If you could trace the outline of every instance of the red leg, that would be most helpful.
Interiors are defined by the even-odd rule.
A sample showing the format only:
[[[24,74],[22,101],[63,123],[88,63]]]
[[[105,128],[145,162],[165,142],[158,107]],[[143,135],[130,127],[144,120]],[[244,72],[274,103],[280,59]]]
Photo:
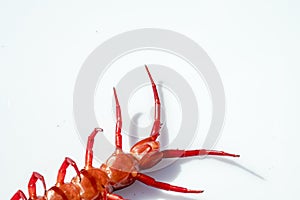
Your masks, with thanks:
[[[37,198],[36,189],[36,184],[37,180],[40,180],[42,183],[44,188],[45,194],[46,192],[46,186],[44,178],[42,175],[36,172],[33,172],[33,173],[29,181],[28,185],[29,199],[35,199]]]
[[[66,176],[66,170],[69,166],[69,165],[73,166],[73,167],[75,170],[78,176],[80,177],[80,172],[75,162],[71,159],[67,157],[66,157],[59,170],[58,174],[57,181],[56,185],[58,186],[64,184],[65,174]]]
[[[114,194],[107,194],[106,198],[107,196],[107,200],[126,200],[124,198],[118,195]]]
[[[20,190],[18,190],[11,199],[12,200],[18,200],[22,199],[23,200],[27,200],[27,199],[24,193]]]
[[[154,121],[153,125],[150,137],[151,136],[153,140],[156,140],[159,135],[160,128],[161,124],[160,117],[160,101],[156,87],[156,85],[153,79],[147,66],[146,64],[145,67],[151,82],[154,96],[155,103],[154,120]]]
[[[118,99],[117,95],[116,90],[117,89],[113,88],[115,100],[116,106],[116,120],[115,137],[115,142],[116,148],[121,149],[122,149],[122,137],[121,133],[122,125],[122,121],[121,110]]]
[[[86,150],[85,165],[85,169],[90,168],[88,167],[92,167],[93,155],[93,151],[94,139],[97,133],[99,132],[103,132],[103,129],[99,128],[95,128],[93,132],[92,132],[88,138]]]
[[[198,150],[166,150],[162,151],[163,155],[163,158],[174,158],[183,157],[200,156],[208,155],[223,156],[240,157],[240,155],[232,154],[221,151],[211,150],[200,149]]]
[[[161,182],[156,181],[156,180],[151,177],[141,173],[138,173],[136,177],[136,180],[138,180],[145,184],[156,188],[165,190],[170,191],[185,193],[201,193],[204,191],[202,190],[192,190],[182,187],[176,186]]]

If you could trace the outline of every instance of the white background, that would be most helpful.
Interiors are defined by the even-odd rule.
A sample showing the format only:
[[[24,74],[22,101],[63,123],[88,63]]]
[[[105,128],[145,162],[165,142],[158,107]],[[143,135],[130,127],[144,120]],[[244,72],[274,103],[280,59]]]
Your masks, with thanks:
[[[78,136],[73,119],[73,90],[77,75],[84,60],[97,46],[114,35],[137,28],[161,28],[168,29],[184,34],[202,46],[216,65],[224,84],[227,103],[227,116],[222,136],[216,148],[241,154],[242,158],[225,160],[209,159],[189,159],[150,175],[162,181],[193,188],[205,189],[205,193],[198,195],[172,193],[149,188],[141,184],[136,184],[118,193],[129,199],[241,199],[245,200],[262,199],[299,199],[298,186],[300,164],[299,159],[299,98],[299,55],[299,12],[300,4],[296,1],[252,1],[248,3],[237,1],[153,1],[146,3],[139,1],[111,1],[107,3],[96,1],[81,3],[77,1],[1,1],[0,2],[0,155],[1,166],[0,197],[4,200],[9,200],[17,189],[22,189],[27,194],[27,183],[33,170],[44,174],[48,187],[55,183],[57,170],[65,156],[71,156],[82,168],[84,160],[84,147]]]

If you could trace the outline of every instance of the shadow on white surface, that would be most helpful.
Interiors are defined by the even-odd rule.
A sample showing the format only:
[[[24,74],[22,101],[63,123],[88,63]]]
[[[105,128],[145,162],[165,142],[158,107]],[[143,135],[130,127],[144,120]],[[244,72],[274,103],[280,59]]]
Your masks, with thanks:
[[[207,157],[207,159],[211,159],[226,163],[230,165],[232,165],[241,169],[258,178],[262,180],[266,180],[265,178],[252,170],[244,166],[233,160],[227,158],[221,157]]]

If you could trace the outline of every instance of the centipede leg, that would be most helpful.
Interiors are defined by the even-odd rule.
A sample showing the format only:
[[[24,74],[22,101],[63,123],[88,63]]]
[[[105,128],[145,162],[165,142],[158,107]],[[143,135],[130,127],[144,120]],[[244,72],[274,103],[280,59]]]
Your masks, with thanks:
[[[122,126],[122,121],[121,110],[119,102],[117,95],[116,90],[117,89],[113,88],[115,100],[116,108],[116,120],[115,137],[115,144],[117,149],[122,149],[122,136],[121,132]]]
[[[29,199],[35,199],[37,198],[36,189],[36,183],[39,179],[42,183],[44,188],[44,192],[46,192],[46,186],[44,178],[42,175],[36,172],[33,172],[33,173],[29,181],[28,185]]]
[[[106,198],[107,196],[107,200],[126,200],[124,198],[116,194],[107,194]]]
[[[162,151],[163,155],[163,158],[174,158],[183,157],[200,156],[210,155],[217,156],[225,156],[236,157],[240,157],[240,155],[233,154],[222,151],[210,150],[203,149],[200,149],[196,150],[166,150]]]
[[[160,106],[161,106],[159,96],[157,90],[156,85],[147,66],[146,64],[145,67],[148,74],[149,78],[150,79],[153,91],[155,103],[154,117],[154,121],[151,133],[150,135],[153,140],[156,140],[159,135],[161,123],[161,119],[160,118],[161,113]]]
[[[11,199],[12,200],[21,200],[19,199],[23,200],[27,200],[27,199],[24,193],[22,192],[24,191],[18,190]]]
[[[176,186],[166,183],[156,181],[155,179],[151,177],[141,173],[138,173],[136,177],[136,180],[138,180],[143,183],[152,187],[169,191],[179,192],[184,193],[201,193],[204,191],[202,190],[193,190],[182,187]]]
[[[70,158],[66,157],[59,170],[58,174],[57,181],[56,185],[58,186],[65,183],[64,182],[64,181],[66,173],[66,169],[71,165],[75,170],[77,174],[77,176],[81,177],[80,176],[80,172],[75,162],[76,161],[74,161]]]
[[[87,168],[92,167],[93,157],[93,151],[94,139],[97,133],[102,132],[103,132],[103,129],[99,128],[95,128],[93,132],[92,132],[88,138],[86,150],[85,161],[85,169],[89,169]]]

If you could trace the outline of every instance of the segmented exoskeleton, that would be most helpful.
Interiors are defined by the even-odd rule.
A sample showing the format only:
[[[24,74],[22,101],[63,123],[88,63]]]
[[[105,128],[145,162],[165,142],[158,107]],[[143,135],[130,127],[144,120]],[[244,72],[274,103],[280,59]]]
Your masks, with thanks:
[[[47,190],[43,176],[34,171],[28,183],[29,200],[121,200],[125,198],[113,193],[113,191],[126,187],[132,184],[137,180],[149,186],[165,190],[184,193],[202,193],[204,190],[194,190],[172,185],[158,181],[147,175],[141,172],[141,170],[148,169],[159,163],[162,159],[169,158],[173,158],[208,155],[223,156],[239,157],[239,155],[232,154],[220,151],[202,149],[194,150],[160,150],[160,145],[157,139],[160,134],[161,118],[161,114],[160,101],[156,86],[147,66],[145,67],[151,82],[155,101],[154,122],[150,136],[136,143],[131,149],[129,153],[122,152],[122,137],[121,133],[122,127],[122,119],[120,106],[115,87],[113,89],[116,105],[116,117],[115,142],[116,147],[115,151],[100,168],[92,166],[93,156],[93,147],[96,134],[103,131],[101,128],[95,128],[88,138],[86,150],[85,165],[83,169],[79,170],[75,162],[71,159],[66,157],[59,170],[56,185]],[[75,170],[77,175],[68,183],[65,182],[66,169],[71,165]],[[10,200],[27,200],[25,194],[19,189]],[[37,196],[36,189],[36,183],[39,179],[42,183],[45,191],[42,196]]]

